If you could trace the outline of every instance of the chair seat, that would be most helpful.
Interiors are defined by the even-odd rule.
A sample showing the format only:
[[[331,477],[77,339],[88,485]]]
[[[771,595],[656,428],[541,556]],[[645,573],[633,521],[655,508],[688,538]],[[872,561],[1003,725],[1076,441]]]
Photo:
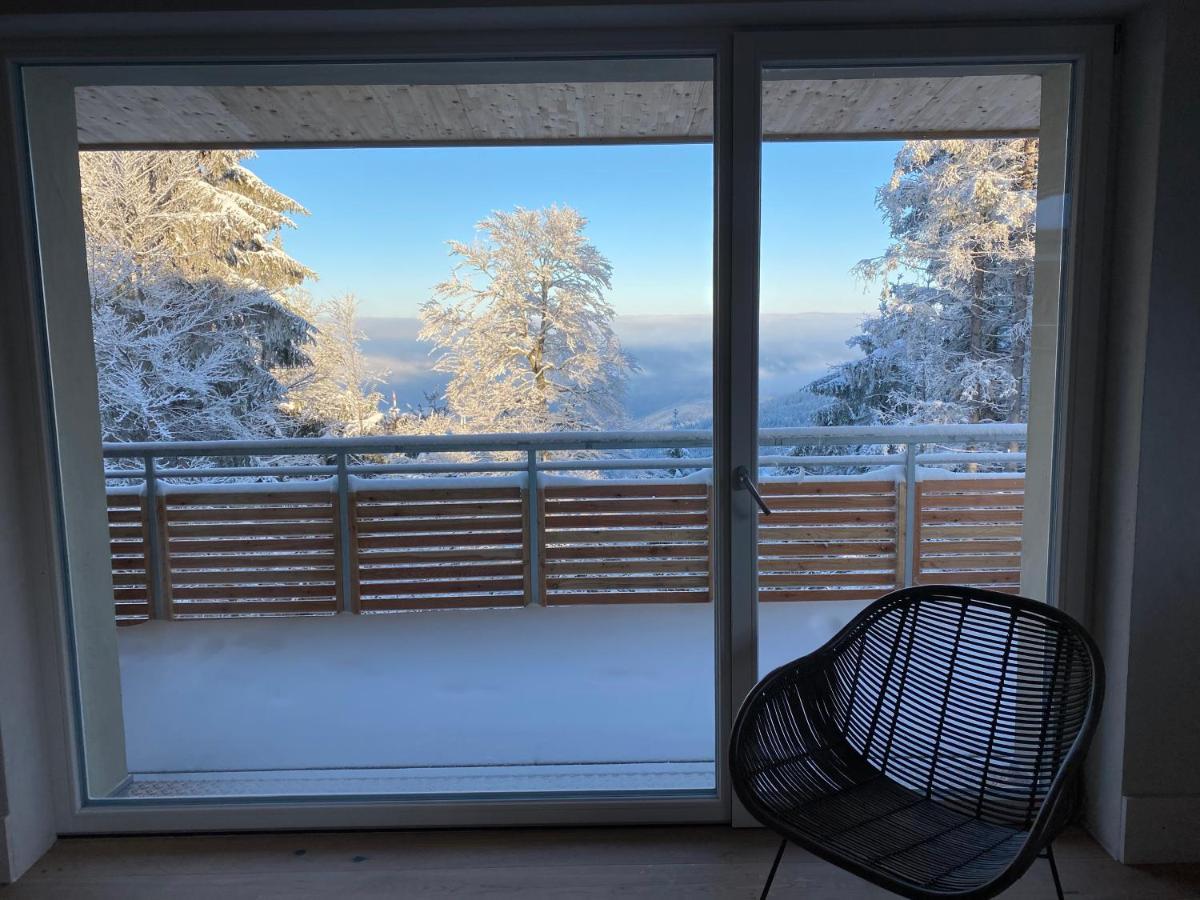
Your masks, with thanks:
[[[903,893],[905,888],[951,895],[974,890],[992,881],[1009,866],[1029,835],[1025,831],[989,823],[951,808],[903,786],[867,766],[847,747],[824,751],[825,778],[830,792],[801,803],[793,798],[811,794],[814,775],[813,757],[776,764],[752,776],[748,782],[764,823],[817,855],[880,883]],[[808,790],[794,791],[793,785],[803,783]]]

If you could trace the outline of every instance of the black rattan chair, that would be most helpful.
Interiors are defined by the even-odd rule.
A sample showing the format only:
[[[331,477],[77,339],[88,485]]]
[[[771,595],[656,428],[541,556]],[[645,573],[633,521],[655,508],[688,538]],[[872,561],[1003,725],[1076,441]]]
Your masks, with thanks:
[[[874,602],[822,648],[767,675],[745,699],[734,725],[730,752],[732,784],[749,813],[783,837],[762,894],[765,899],[788,841],[880,886],[910,898],[988,898],[1008,888],[1044,852],[1060,898],[1063,894],[1050,843],[1070,818],[1075,781],[1103,701],[1103,665],[1095,644],[1079,624],[1060,611],[1029,599],[964,587],[938,586],[903,589]]]

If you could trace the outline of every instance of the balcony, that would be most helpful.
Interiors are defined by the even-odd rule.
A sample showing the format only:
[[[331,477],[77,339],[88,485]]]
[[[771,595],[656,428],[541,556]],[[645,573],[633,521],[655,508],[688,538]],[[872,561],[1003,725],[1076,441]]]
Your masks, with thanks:
[[[713,504],[708,432],[672,432],[649,435],[607,433],[304,441],[261,443],[107,444],[109,516],[117,622],[173,619],[386,613],[419,610],[648,603],[704,603],[711,600]],[[759,599],[771,602],[865,600],[906,584],[971,583],[1014,592],[1019,584],[1023,497],[1024,427],[988,425],[875,429],[765,429],[761,433],[762,490],[774,512],[759,522]],[[309,460],[278,465],[182,466],[188,458],[252,460],[265,453]],[[780,455],[779,447],[876,445],[881,453]],[[951,445],[1004,446],[1003,450],[945,449]],[[450,454],[477,456],[472,461],[443,461]],[[810,475],[810,469],[859,473]]]
[[[228,444],[106,445],[116,615],[118,632],[131,796],[712,789],[715,719],[708,690],[714,670],[712,433],[680,432],[498,435]],[[907,583],[966,582],[1014,592],[1020,583],[1025,428],[1021,426],[924,426],[907,429],[766,429],[760,432],[760,487],[773,512],[759,518],[760,667],[767,668],[817,647],[871,599]]]

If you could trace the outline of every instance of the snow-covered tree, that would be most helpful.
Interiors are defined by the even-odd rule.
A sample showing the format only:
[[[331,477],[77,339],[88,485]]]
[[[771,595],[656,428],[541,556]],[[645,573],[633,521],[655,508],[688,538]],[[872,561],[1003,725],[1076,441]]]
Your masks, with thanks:
[[[615,424],[623,418],[623,398],[627,377],[636,365],[623,351],[611,325],[615,313],[604,293],[611,288],[611,264],[583,235],[587,220],[572,208],[553,205],[539,210],[518,208],[511,212],[496,212],[478,224],[479,239],[469,243],[450,241],[451,256],[459,257],[451,278],[435,287],[435,296],[423,305],[420,339],[431,342],[438,353],[435,369],[452,375],[445,394],[451,412],[473,431],[568,431],[597,429]]]
[[[92,311],[101,418],[106,440],[159,441],[242,439],[281,436],[277,411],[283,389],[263,363],[267,323],[260,310],[277,302],[267,292],[252,287],[234,286],[218,278],[188,278],[154,264],[138,266],[126,252],[93,248],[90,255]]]
[[[280,435],[283,424],[277,407],[283,390],[272,372],[308,363],[303,349],[310,339],[311,325],[289,305],[289,291],[313,273],[282,250],[278,231],[294,224],[291,215],[305,212],[299,204],[265,184],[242,165],[249,150],[183,151],[92,151],[79,154],[97,360],[102,386],[101,417],[105,439],[127,440],[188,434],[196,438],[265,437]],[[199,398],[213,407],[198,416]]]
[[[378,431],[384,417],[379,407],[383,397],[377,389],[387,374],[369,365],[361,346],[366,337],[360,330],[357,321],[358,299],[352,294],[346,294],[317,305],[299,297],[295,301],[299,312],[316,327],[315,340],[309,349],[310,365],[286,374],[290,380],[283,410],[300,421],[303,432],[333,436],[356,436]]]
[[[863,260],[855,269],[865,280],[882,283],[879,312],[863,321],[862,332],[848,342],[862,351],[862,357],[837,366],[809,387],[812,392],[834,400],[815,415],[819,424],[934,423],[1025,421],[1028,412],[1029,346],[1032,306],[1038,144],[1035,139],[908,141],[898,154],[890,181],[876,195],[893,241],[881,257]]]
[[[175,150],[167,151],[90,151],[79,154],[86,234],[96,243],[122,248],[138,266],[153,262],[189,277],[212,277],[230,281],[250,280],[256,286],[276,294],[316,274],[283,251],[279,235],[282,229],[295,227],[294,215],[308,212],[296,201],[266,184],[242,164],[255,154],[247,150]]]

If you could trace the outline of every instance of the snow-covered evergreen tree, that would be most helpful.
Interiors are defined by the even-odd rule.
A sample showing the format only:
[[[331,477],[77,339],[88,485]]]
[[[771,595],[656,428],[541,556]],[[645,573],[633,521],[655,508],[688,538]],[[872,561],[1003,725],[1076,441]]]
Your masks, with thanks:
[[[92,246],[89,255],[93,327],[102,424],[105,440],[158,441],[244,439],[281,436],[277,407],[283,390],[263,362],[270,322],[260,312],[276,302],[267,292],[210,277],[189,278],[155,264],[137,265],[127,252]],[[204,465],[206,460],[189,460]]]
[[[611,325],[615,313],[604,293],[611,288],[611,264],[583,235],[587,220],[572,208],[553,205],[545,209],[495,212],[476,226],[481,238],[469,243],[450,241],[451,254],[458,258],[452,277],[435,288],[435,296],[422,307],[421,339],[432,343],[439,354],[434,368],[452,375],[445,394],[450,410],[473,432],[575,431],[610,427],[622,420],[624,385],[635,364],[623,351]]]
[[[834,400],[815,414],[818,424],[1021,422],[1027,418],[1038,152],[1036,139],[908,141],[898,154],[890,181],[876,193],[893,241],[882,256],[861,261],[856,270],[864,279],[883,283],[879,312],[863,321],[862,332],[848,342],[862,351],[863,357],[839,365],[809,386],[812,392]]]
[[[242,164],[255,154],[246,150],[173,150],[169,151],[90,151],[79,154],[86,234],[96,243],[117,246],[129,254],[138,266],[153,262],[189,277],[212,277],[234,282],[244,280],[275,294],[316,275],[281,249],[280,230],[295,227],[294,215],[308,213],[299,203],[266,184]]]
[[[285,374],[290,379],[283,410],[297,419],[305,433],[332,436],[358,436],[378,431],[384,419],[380,407],[383,397],[377,389],[387,375],[368,364],[361,345],[366,338],[359,329],[357,319],[358,299],[352,294],[346,294],[317,305],[306,299],[295,298],[298,311],[316,327],[315,341],[309,349],[310,365]]]
[[[291,215],[305,212],[299,204],[265,184],[242,165],[250,151],[230,150],[186,151],[90,151],[79,155],[104,438],[109,440],[178,439],[185,434],[198,439],[270,437],[282,433],[286,423],[277,411],[283,388],[272,372],[308,363],[303,349],[310,339],[311,325],[289,305],[288,292],[313,273],[282,250],[278,230],[293,225]]]

